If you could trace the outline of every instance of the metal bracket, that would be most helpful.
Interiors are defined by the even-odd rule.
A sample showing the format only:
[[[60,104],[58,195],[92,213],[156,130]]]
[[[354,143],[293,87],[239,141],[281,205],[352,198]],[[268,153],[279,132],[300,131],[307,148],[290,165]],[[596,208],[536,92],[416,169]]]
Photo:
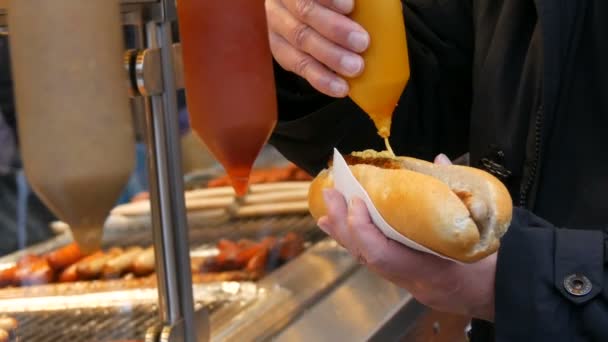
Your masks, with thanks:
[[[161,65],[161,52],[159,48],[150,48],[138,52],[136,58],[133,72],[134,76],[136,89],[132,93],[144,96],[151,96],[160,95],[164,92]],[[181,44],[177,43],[172,45],[173,52],[175,88],[179,90],[184,88],[183,79],[183,69]]]

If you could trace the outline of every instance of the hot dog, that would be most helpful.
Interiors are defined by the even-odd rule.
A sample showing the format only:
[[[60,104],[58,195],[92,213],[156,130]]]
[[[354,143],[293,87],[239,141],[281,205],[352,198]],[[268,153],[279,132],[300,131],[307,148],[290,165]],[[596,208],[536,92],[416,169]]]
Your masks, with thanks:
[[[304,241],[302,237],[292,232],[291,232],[286,235],[280,240],[280,245],[279,256],[281,260],[286,261],[290,260],[294,258],[303,252],[304,248]]]
[[[81,280],[85,279],[79,274],[78,269],[84,265],[94,260],[103,256],[105,252],[101,251],[96,252],[91,254],[87,256],[63,270],[59,277],[59,282],[72,282]]]
[[[51,267],[55,270],[61,270],[75,263],[84,257],[84,256],[79,247],[75,242],[52,252],[48,253],[46,257]]]
[[[120,254],[123,252],[121,248],[113,248],[108,251],[109,252],[97,254],[79,262],[76,270],[78,275],[82,279],[93,279],[98,277],[101,273],[103,268],[107,261]]]
[[[105,279],[109,279],[118,278],[125,273],[132,270],[134,261],[138,255],[142,253],[143,249],[137,246],[135,246],[128,249],[123,253],[116,256],[108,260],[103,267],[102,272],[102,277]]]
[[[248,261],[245,270],[257,276],[262,276],[265,272],[268,259],[269,250],[265,246],[257,250],[256,254],[252,255]]]
[[[8,268],[7,268],[0,271],[0,287],[12,286],[17,285],[17,281],[16,276],[17,266],[13,266]]]
[[[481,170],[469,167],[456,165],[438,165],[414,158],[392,156],[388,153],[371,151],[363,151],[344,156],[354,176],[366,191],[373,203],[387,223],[404,236],[442,255],[464,262],[474,262],[494,253],[499,247],[500,239],[509,227],[512,215],[512,200],[505,186],[493,176]],[[309,193],[309,206],[312,216],[317,219],[327,214],[322,192],[326,188],[332,188],[334,183],[330,165],[328,169],[321,171],[313,181]]]
[[[138,255],[136,257],[133,262],[133,273],[137,276],[143,276],[151,274],[155,271],[155,252],[153,247],[149,247],[142,252]]]
[[[51,283],[54,277],[54,273],[47,260],[41,257],[33,255],[28,255],[17,262],[17,269],[15,273],[16,282],[20,285],[27,286],[45,284]]]

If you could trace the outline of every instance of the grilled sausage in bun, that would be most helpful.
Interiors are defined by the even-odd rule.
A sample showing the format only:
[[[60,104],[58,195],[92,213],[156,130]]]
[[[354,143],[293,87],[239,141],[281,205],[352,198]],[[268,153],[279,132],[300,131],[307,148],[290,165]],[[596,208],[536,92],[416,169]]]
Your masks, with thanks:
[[[409,157],[395,157],[387,152],[368,151],[354,153],[344,157],[352,173],[365,190],[385,221],[402,235],[446,257],[465,262],[475,262],[493,253],[498,249],[500,240],[510,225],[512,214],[512,200],[506,188],[498,179],[484,171],[466,166],[452,165],[440,165]],[[317,220],[327,213],[322,194],[323,189],[333,187],[331,164],[329,169],[321,171],[313,181],[309,191],[309,208],[312,215]]]

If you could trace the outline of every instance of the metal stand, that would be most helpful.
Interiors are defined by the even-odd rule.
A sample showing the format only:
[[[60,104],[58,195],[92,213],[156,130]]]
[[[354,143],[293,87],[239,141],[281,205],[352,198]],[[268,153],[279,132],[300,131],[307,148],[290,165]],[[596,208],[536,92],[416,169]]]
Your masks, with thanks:
[[[145,341],[182,341],[189,342],[209,340],[209,321],[206,309],[201,309],[195,313],[193,300],[188,237],[188,231],[185,207],[180,135],[179,134],[176,92],[181,85],[176,84],[176,79],[180,80],[181,72],[180,53],[179,45],[173,44],[171,23],[176,20],[176,10],[174,0],[163,0],[158,3],[146,5],[144,11],[146,39],[145,50],[127,52],[127,59],[136,58],[128,63],[137,93],[145,97],[145,133],[150,181],[150,192],[152,223],[159,296],[159,309],[161,325],[149,328]]]
[[[177,88],[175,82],[174,58],[171,23],[176,19],[174,0],[162,0],[161,5],[161,21],[147,23],[147,48],[160,50],[160,79],[162,83],[162,94],[150,94],[151,106],[146,106],[146,133],[148,139],[149,165],[151,181],[150,191],[153,216],[153,228],[159,296],[159,306],[163,328],[155,331],[160,333],[156,341],[182,341],[191,342],[208,340],[209,330],[207,324],[206,311],[199,312],[195,321],[190,263],[187,225],[185,205],[180,141],[176,95]]]

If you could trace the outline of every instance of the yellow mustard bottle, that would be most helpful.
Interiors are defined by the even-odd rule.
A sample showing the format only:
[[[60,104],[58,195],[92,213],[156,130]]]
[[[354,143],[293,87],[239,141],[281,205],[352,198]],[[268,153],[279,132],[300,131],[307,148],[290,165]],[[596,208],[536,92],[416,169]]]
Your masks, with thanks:
[[[354,9],[350,17],[366,29],[370,36],[370,46],[362,55],[365,63],[364,73],[354,78],[348,79],[350,88],[349,97],[364,111],[368,114],[373,121],[381,137],[385,139],[389,151],[388,138],[390,134],[393,112],[410,78],[410,69],[405,27],[401,0],[355,0]]]

